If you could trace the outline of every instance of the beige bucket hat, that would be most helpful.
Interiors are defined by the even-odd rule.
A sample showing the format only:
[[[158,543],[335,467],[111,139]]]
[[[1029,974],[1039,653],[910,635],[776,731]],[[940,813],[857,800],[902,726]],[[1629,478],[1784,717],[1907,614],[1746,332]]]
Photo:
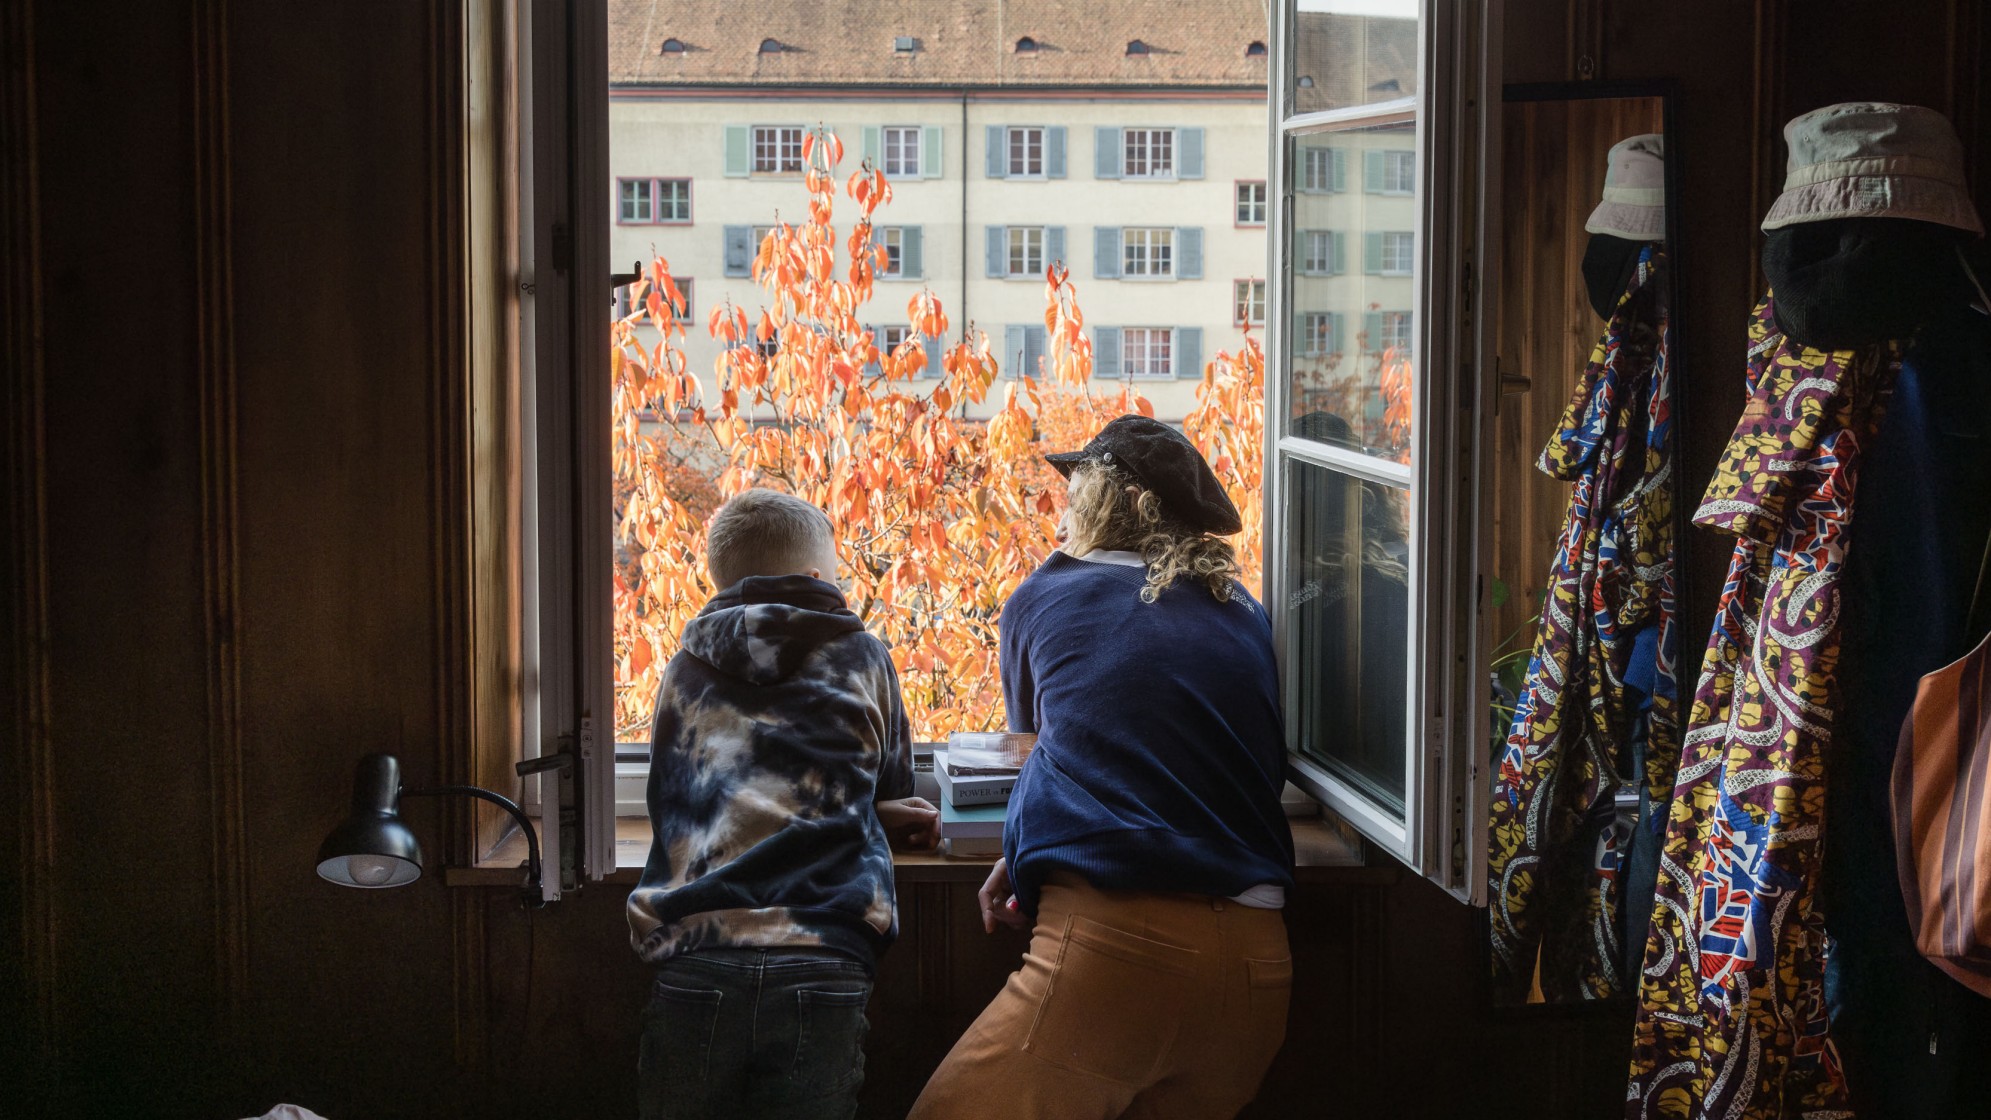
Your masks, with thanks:
[[[1666,235],[1666,205],[1662,134],[1645,134],[1622,139],[1609,150],[1602,199],[1585,223],[1585,232],[1610,235],[1638,241],[1663,241]]]
[[[1762,229],[1771,230],[1799,223],[1854,217],[1893,217],[1930,222],[1980,235],[1985,231],[1964,183],[1962,145],[1948,119],[1926,107],[1887,103],[1844,103],[1812,111],[1792,119],[1783,129],[1790,155],[1784,190],[1764,218]]]

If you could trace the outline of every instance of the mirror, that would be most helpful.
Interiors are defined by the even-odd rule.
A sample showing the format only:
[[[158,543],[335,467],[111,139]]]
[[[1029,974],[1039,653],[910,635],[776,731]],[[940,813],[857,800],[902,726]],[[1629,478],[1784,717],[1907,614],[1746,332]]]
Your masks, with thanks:
[[[1489,949],[1496,1003],[1563,1003],[1631,997],[1635,992],[1680,733],[1674,547],[1682,528],[1673,482],[1678,371],[1669,360],[1678,310],[1670,138],[1665,91],[1585,85],[1508,87],[1502,114],[1501,216],[1494,406],[1480,559],[1489,618],[1482,653],[1490,675]]]

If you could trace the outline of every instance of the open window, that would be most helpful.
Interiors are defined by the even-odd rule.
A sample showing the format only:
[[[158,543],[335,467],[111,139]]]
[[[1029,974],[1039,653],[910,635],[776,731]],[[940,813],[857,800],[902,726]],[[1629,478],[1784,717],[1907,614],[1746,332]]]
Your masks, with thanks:
[[[1478,894],[1485,844],[1480,828],[1484,687],[1475,668],[1474,396],[1480,348],[1475,309],[1481,252],[1482,115],[1491,81],[1485,5],[1472,0],[1281,0],[1274,13],[1271,132],[1271,271],[1267,387],[1266,600],[1281,657],[1292,778],[1379,847],[1463,899]],[[1342,244],[1362,253],[1361,268],[1342,262]],[[1362,169],[1359,185],[1341,168]]]

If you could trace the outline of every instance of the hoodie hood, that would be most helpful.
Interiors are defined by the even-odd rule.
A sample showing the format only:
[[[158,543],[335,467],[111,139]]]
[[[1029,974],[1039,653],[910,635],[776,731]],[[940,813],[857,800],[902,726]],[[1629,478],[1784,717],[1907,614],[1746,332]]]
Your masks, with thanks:
[[[706,663],[718,671],[759,686],[772,684],[790,677],[817,648],[837,638],[864,630],[861,620],[850,610],[837,586],[802,574],[776,577],[749,577],[719,592],[684,629],[681,651]]]

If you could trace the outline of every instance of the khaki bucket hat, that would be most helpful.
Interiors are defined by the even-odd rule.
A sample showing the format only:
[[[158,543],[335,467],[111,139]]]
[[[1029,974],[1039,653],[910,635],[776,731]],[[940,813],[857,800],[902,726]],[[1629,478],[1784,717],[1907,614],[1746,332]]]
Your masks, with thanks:
[[[1858,217],[1893,217],[1929,222],[1980,235],[1985,231],[1964,183],[1962,145],[1948,119],[1926,107],[1886,103],[1844,103],[1794,117],[1783,129],[1790,155],[1784,190],[1764,218],[1762,229],[1771,230],[1799,223]]]
[[[1609,150],[1602,199],[1583,227],[1587,233],[1611,235],[1637,241],[1663,241],[1666,235],[1666,205],[1662,134],[1645,134],[1622,139]]]

